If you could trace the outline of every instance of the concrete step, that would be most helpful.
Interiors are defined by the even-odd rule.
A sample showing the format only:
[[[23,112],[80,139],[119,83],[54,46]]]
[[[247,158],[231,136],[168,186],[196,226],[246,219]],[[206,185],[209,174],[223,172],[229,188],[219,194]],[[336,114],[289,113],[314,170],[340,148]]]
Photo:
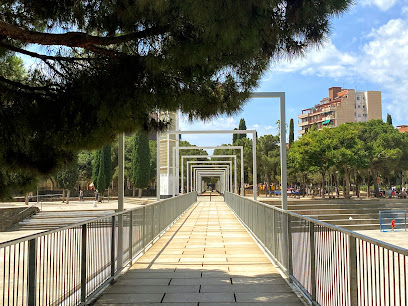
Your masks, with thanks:
[[[88,220],[106,215],[111,214],[115,212],[114,210],[106,210],[90,211],[84,210],[82,211],[46,211],[40,212],[32,217],[19,222],[18,226],[17,226],[19,230],[46,230],[59,228]]]
[[[321,200],[296,200],[288,201],[288,209],[293,212],[313,218],[340,227],[351,230],[379,230],[380,226],[379,216],[379,212],[383,210],[408,210],[408,199],[381,199],[359,200],[352,200],[336,199],[327,201]],[[264,202],[278,207],[282,204],[278,201],[264,201]]]
[[[375,203],[371,204],[367,203],[359,204],[361,203],[345,204],[332,204],[328,203],[318,204],[305,203],[293,205],[295,204],[288,204],[288,210],[299,210],[322,209],[377,209],[381,210],[388,209],[408,209],[408,203],[399,203]],[[280,208],[282,204],[274,202],[264,202],[270,205],[273,205]]]
[[[358,224],[363,225],[371,224],[375,224],[379,225],[380,223],[378,219],[349,219],[329,220],[325,220],[325,217],[327,216],[323,216],[318,220],[334,225],[343,227],[345,225],[354,225]]]
[[[346,213],[342,214],[324,215],[309,215],[307,216],[319,220],[324,219],[328,221],[333,220],[342,220],[349,219],[349,217],[351,217],[355,220],[360,219],[370,218],[371,219],[378,219],[379,217],[379,213],[377,212],[373,212],[375,213],[359,214],[354,214]]]

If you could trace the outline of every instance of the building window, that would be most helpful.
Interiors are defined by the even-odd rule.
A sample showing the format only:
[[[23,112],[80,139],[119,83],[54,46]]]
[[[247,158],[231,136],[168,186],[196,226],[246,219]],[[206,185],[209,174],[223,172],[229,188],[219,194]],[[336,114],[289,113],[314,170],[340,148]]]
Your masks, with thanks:
[[[358,96],[355,98],[358,100],[360,100],[360,97]]]
[[[358,105],[358,109],[359,108],[362,106]]]

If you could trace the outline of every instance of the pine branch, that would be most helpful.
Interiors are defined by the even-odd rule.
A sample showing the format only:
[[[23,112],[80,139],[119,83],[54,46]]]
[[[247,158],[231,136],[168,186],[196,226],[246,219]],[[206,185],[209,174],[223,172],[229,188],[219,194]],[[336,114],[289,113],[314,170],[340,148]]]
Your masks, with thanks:
[[[1,21],[0,22],[0,34],[7,37],[27,43],[31,43],[43,45],[62,45],[70,47],[78,47],[88,49],[97,46],[105,46],[121,44],[129,41],[133,41],[153,35],[156,35],[161,33],[159,28],[151,28],[137,32],[116,36],[95,36],[80,32],[69,32],[62,34],[43,33],[29,30]]]

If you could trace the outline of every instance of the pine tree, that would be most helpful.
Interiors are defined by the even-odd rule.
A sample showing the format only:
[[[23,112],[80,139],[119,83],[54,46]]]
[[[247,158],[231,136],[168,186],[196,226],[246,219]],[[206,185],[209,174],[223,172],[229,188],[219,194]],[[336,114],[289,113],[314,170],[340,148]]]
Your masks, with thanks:
[[[294,123],[293,118],[290,119],[289,132],[289,147],[291,146],[294,141]]]
[[[154,112],[180,111],[193,119],[210,119],[223,114],[232,114],[241,109],[256,87],[272,59],[297,56],[311,46],[318,45],[328,37],[331,18],[344,12],[351,4],[351,0],[280,1],[254,0],[218,1],[163,1],[159,0],[139,1],[84,1],[14,0],[2,1],[0,31],[1,36],[0,61],[0,105],[5,106],[0,112],[0,149],[1,181],[5,181],[4,171],[26,170],[34,176],[50,174],[68,159],[73,160],[80,149],[94,150],[112,142],[119,133],[135,131],[143,127],[164,128],[169,123],[167,119],[156,121],[149,115]],[[29,71],[24,71],[25,65],[9,58],[10,66],[3,60],[11,55],[23,55],[28,63],[35,61],[39,64]]]
[[[393,125],[392,120],[392,119],[391,115],[387,113],[387,123],[391,125]]]
[[[148,136],[145,131],[139,131],[133,135],[133,143],[134,145],[132,153],[131,175],[130,179],[133,185],[137,188],[139,188],[139,197],[141,197],[141,193],[142,189],[147,187],[149,182],[150,175],[150,153]]]

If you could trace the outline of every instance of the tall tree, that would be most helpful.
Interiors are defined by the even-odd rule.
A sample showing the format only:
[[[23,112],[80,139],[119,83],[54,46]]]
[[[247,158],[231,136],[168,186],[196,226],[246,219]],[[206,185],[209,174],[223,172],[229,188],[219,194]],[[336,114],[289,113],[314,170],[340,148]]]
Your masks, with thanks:
[[[92,177],[95,188],[99,191],[102,197],[105,190],[109,188],[112,176],[111,148],[112,146],[108,145],[99,150],[94,153],[93,168],[93,173]]]
[[[294,141],[294,123],[293,118],[290,119],[289,132],[289,147],[291,146]]]
[[[74,188],[78,182],[78,178],[79,172],[77,159],[72,162],[70,162],[64,165],[59,169],[55,175],[55,179],[57,183],[58,186],[63,189],[63,201],[64,199],[64,190],[66,190],[67,191],[66,196],[66,203],[69,204],[70,196],[70,190]]]
[[[238,138],[238,134],[233,134],[232,140],[232,144],[234,144]],[[237,130],[237,128],[234,128],[234,130]]]
[[[150,152],[148,136],[145,131],[137,131],[132,138],[133,146],[132,157],[131,170],[131,174],[130,178],[131,182],[134,186],[139,189],[139,197],[143,196],[142,195],[142,190],[148,186],[150,179]]]
[[[239,124],[238,130],[245,130],[247,129],[246,124],[244,118],[241,118]],[[247,138],[247,135],[245,134],[238,134],[237,137],[237,139]]]
[[[390,125],[394,124],[392,123],[392,119],[391,115],[387,113],[387,123]]]
[[[92,180],[95,187],[96,189],[98,184],[98,182],[97,184],[99,172],[100,166],[100,162],[101,150],[96,150],[93,155],[92,166]]]
[[[0,72],[0,164],[12,170],[28,169],[34,174],[49,174],[67,159],[73,160],[80,149],[97,149],[113,141],[118,133],[134,131],[141,128],[165,128],[169,121],[154,120],[150,114],[159,111],[181,111],[191,118],[209,119],[221,114],[232,114],[240,109],[249,97],[271,60],[300,54],[310,46],[317,45],[327,39],[331,18],[345,11],[353,1],[349,0],[307,0],[269,1],[265,0],[209,1],[104,1],[100,0],[78,1],[15,0],[1,2],[0,46],[3,53],[23,55],[39,65],[22,78],[13,78],[17,69],[10,74]]]

